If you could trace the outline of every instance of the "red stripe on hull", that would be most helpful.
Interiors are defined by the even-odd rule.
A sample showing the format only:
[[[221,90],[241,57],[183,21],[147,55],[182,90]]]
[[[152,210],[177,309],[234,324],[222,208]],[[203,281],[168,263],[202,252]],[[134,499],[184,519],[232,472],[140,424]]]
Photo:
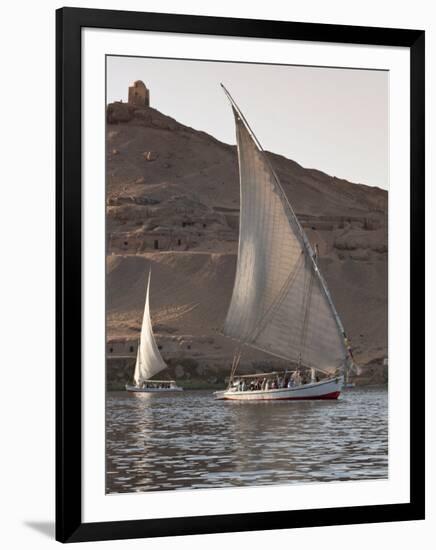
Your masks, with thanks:
[[[283,400],[333,400],[338,398],[340,394],[340,391],[337,391],[318,396],[306,397],[285,397],[271,398],[249,399],[234,399],[226,397],[220,398],[224,400],[247,401],[252,401],[256,400],[263,401],[270,400],[274,401]]]

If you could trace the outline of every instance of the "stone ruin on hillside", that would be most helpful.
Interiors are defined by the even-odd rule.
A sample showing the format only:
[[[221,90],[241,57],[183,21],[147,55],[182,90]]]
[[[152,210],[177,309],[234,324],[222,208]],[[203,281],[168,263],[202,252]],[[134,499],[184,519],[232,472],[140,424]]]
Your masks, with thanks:
[[[128,88],[128,104],[143,107],[150,107],[150,94],[148,89],[142,81],[138,80],[133,83],[133,85]]]

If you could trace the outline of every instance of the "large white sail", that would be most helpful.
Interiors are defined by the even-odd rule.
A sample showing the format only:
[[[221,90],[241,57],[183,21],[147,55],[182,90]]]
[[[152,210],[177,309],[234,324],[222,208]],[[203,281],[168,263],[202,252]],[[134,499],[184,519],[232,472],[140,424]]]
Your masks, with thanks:
[[[149,298],[149,294],[151,275],[150,271],[148,279],[142,326],[140,336],[140,340],[138,348],[134,377],[135,384],[138,386],[144,381],[149,379],[156,374],[167,367],[161,356],[153,334],[150,315]]]
[[[224,326],[224,334],[254,347],[307,367],[314,367],[329,374],[344,366],[348,355],[342,326],[323,279],[319,271],[310,245],[265,154],[239,109],[227,91],[223,87],[231,102],[235,120],[240,172],[240,219],[237,269],[231,302]]]

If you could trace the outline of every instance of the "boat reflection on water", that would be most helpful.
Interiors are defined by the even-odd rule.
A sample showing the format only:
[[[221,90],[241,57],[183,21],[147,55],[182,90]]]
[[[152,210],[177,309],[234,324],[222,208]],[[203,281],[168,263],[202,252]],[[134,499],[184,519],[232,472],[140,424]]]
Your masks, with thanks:
[[[107,397],[107,430],[106,435],[107,465],[106,488],[108,493],[172,490],[176,489],[249,486],[354,480],[383,479],[388,476],[388,440],[387,389],[352,389],[336,401],[262,402],[228,402],[211,399],[211,391],[186,391],[179,394],[156,395],[144,393],[110,392]]]

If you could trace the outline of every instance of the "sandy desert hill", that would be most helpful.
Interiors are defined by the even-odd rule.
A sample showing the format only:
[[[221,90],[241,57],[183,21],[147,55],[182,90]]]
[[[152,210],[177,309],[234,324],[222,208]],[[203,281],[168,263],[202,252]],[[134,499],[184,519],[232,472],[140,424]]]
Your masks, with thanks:
[[[155,334],[163,356],[170,364],[171,375],[188,376],[189,365],[195,365],[197,375],[212,376],[227,372],[235,344],[220,333],[231,294],[235,271],[238,235],[239,189],[236,147],[222,143],[206,133],[185,126],[150,107],[140,108],[117,102],[107,107],[107,347],[112,369],[125,358],[123,369],[132,367],[143,309],[145,282],[150,265],[152,270],[151,311]],[[318,244],[321,268],[352,344],[357,361],[363,365],[380,365],[387,355],[387,192],[378,188],[351,183],[302,166],[284,157],[267,153],[312,244]],[[271,358],[260,352],[247,350],[242,365],[248,368],[268,365]]]

